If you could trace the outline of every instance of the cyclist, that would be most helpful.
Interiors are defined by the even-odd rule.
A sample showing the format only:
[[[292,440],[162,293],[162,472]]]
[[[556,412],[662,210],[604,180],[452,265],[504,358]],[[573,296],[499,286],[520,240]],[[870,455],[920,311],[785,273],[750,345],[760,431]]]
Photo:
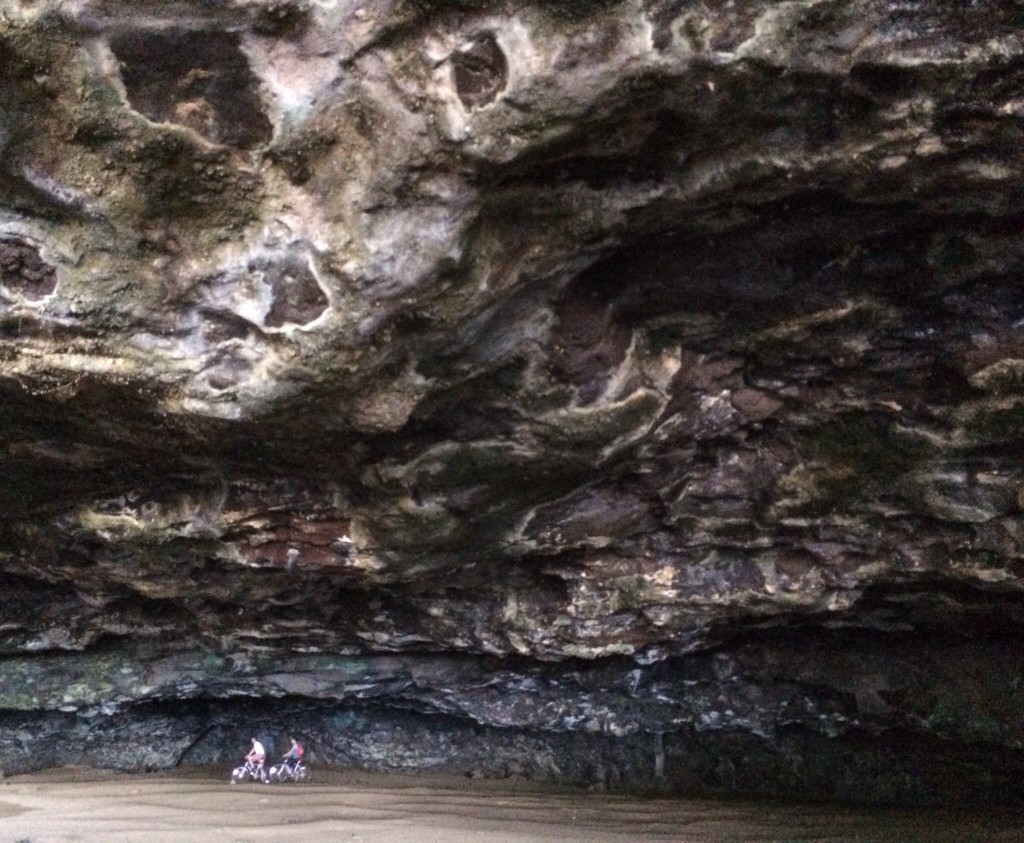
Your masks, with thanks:
[[[266,755],[264,747],[256,737],[251,738],[252,744],[252,748],[246,757],[246,761],[250,762],[257,770],[261,769],[264,763]]]
[[[288,766],[289,772],[294,772],[296,766],[300,761],[303,755],[303,750],[302,746],[298,744],[294,737],[289,738],[291,746],[288,752],[284,757],[284,761]]]

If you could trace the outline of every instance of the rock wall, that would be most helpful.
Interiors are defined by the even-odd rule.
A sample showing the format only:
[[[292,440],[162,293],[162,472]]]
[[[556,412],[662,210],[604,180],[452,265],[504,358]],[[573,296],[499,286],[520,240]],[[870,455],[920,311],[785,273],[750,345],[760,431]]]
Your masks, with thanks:
[[[79,761],[127,769],[235,761],[255,730],[271,745],[299,731],[317,764],[540,777],[610,788],[906,802],[1019,798],[1024,749],[1024,297],[1024,11],[1019,4],[949,0],[445,0],[236,0],[215,4],[191,0],[0,0],[0,754],[8,772]]]

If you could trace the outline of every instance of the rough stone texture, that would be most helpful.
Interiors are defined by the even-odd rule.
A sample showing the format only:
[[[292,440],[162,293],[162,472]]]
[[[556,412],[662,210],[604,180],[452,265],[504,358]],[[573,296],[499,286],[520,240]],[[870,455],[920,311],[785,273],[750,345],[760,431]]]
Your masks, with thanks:
[[[1018,798],[1024,765],[1024,296],[1024,9],[1017,3],[946,0],[564,0],[489,2],[198,0],[0,0],[0,750],[6,771],[83,761],[128,769],[235,760],[255,730],[276,746],[289,731],[303,733],[314,763],[541,777],[603,787],[907,802]]]

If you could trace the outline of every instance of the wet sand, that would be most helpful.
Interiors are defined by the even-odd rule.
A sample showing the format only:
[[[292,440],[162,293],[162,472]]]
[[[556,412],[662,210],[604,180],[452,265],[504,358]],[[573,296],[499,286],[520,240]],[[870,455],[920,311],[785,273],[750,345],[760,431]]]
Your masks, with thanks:
[[[983,811],[881,810],[625,797],[553,789],[515,780],[491,781],[452,777],[322,773],[309,784],[229,784],[227,769],[219,777],[210,771],[138,776],[65,769],[0,781],[0,842],[101,841],[108,843],[160,843],[174,841],[344,841],[354,843],[525,843],[532,841],[587,841],[591,843],[638,843],[642,841],[679,841],[683,843],[749,843],[805,841],[931,843],[1016,843],[1024,838],[1024,826],[1013,809]]]

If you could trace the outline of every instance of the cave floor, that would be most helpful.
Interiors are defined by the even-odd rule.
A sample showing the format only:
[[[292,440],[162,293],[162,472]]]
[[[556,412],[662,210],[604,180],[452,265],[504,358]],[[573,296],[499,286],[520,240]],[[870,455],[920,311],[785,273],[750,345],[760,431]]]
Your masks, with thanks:
[[[1024,838],[1024,822],[1014,810],[892,810],[642,798],[554,790],[519,781],[476,780],[447,776],[407,776],[331,773],[305,785],[231,785],[210,771],[132,776],[77,769],[66,769],[9,778],[0,783],[0,840],[45,843],[52,841],[218,841],[313,840],[442,843],[521,843],[525,841],[610,841],[669,840],[690,843],[730,843],[774,841],[891,841],[933,843],[944,841],[1017,841]]]

